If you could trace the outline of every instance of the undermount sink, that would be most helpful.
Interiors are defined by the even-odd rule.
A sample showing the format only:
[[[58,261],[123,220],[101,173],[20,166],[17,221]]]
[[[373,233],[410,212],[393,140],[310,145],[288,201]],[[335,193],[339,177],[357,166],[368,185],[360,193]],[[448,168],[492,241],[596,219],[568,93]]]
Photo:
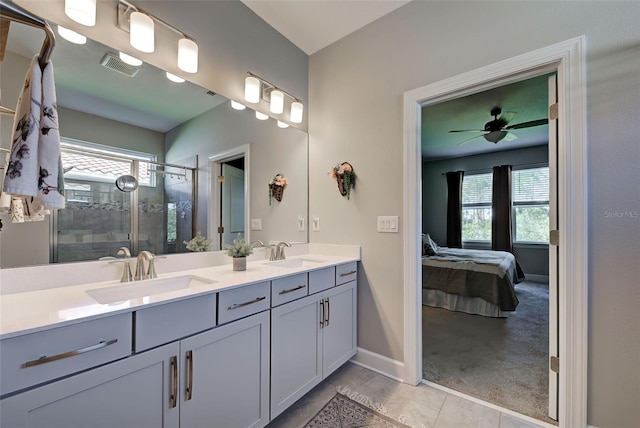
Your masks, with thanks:
[[[288,259],[277,261],[271,261],[264,264],[271,266],[289,268],[293,268],[314,266],[319,263],[323,263],[327,261],[323,260],[307,259],[302,258],[300,259]]]
[[[211,284],[217,282],[212,280],[192,275],[174,277],[159,279],[145,280],[137,282],[123,283],[113,286],[91,289],[85,291],[89,296],[99,303],[104,304],[108,304],[160,294],[174,291],[187,289],[194,285]]]

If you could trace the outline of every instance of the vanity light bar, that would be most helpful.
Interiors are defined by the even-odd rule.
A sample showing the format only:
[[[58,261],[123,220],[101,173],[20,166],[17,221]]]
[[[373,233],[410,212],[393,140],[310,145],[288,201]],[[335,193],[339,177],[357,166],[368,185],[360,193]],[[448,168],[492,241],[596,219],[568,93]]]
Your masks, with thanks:
[[[282,114],[284,111],[284,95],[293,100],[290,112],[290,121],[293,123],[301,123],[303,116],[303,105],[300,100],[289,93],[279,88],[262,78],[248,71],[245,80],[245,101],[252,103],[258,103],[261,98],[270,103],[270,111],[275,114]]]

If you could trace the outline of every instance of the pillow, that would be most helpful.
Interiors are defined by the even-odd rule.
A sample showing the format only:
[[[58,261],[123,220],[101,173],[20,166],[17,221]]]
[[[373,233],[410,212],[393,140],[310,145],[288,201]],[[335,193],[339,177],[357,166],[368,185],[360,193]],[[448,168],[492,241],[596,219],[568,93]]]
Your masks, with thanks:
[[[431,235],[427,235],[429,239],[430,245],[435,253],[438,254],[439,254],[440,248],[438,244],[437,245],[430,236]]]
[[[439,247],[438,246],[431,238],[429,234],[423,234],[422,236],[423,248],[423,255],[429,256],[433,256],[438,254]]]

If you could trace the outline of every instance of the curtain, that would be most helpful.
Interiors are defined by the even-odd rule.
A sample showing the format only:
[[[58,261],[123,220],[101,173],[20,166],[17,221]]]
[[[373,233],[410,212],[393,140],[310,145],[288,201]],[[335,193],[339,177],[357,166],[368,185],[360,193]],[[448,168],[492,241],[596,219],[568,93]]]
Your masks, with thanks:
[[[503,165],[493,167],[492,209],[492,249],[495,250],[513,252],[512,219],[512,209],[511,180],[512,165]]]
[[[464,171],[452,171],[446,173],[447,187],[448,191],[447,210],[447,247],[458,248],[462,248],[462,186]]]

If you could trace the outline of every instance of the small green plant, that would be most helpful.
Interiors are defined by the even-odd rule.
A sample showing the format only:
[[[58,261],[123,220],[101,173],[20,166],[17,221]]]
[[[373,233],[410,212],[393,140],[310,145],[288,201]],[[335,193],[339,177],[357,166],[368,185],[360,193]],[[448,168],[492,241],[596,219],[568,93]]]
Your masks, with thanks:
[[[252,254],[253,249],[251,245],[247,242],[238,234],[232,245],[225,245],[224,250],[226,250],[228,256],[235,258],[241,257],[245,257]]]
[[[193,252],[200,252],[209,251],[213,242],[202,236],[200,232],[197,232],[197,235],[189,241],[183,241],[184,244],[186,244],[186,249]]]

